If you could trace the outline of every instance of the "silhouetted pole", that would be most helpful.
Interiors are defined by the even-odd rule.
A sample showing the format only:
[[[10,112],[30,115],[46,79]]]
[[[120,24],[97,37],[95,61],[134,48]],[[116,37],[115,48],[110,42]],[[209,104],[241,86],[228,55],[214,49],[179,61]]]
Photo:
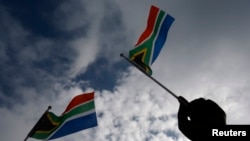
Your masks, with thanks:
[[[183,99],[179,99],[179,97],[169,89],[162,84],[157,80],[147,73],[146,73],[142,67],[133,61],[128,58],[122,53],[119,55],[122,57],[138,69],[149,78],[159,85],[160,86],[165,90],[179,101],[183,103],[184,104],[189,104],[184,101],[181,100]]]
[[[45,111],[38,121],[31,130],[28,134],[24,140],[24,141],[28,141],[26,140],[34,134],[36,125],[41,121],[43,116],[53,107],[49,106],[48,107],[46,111]]]

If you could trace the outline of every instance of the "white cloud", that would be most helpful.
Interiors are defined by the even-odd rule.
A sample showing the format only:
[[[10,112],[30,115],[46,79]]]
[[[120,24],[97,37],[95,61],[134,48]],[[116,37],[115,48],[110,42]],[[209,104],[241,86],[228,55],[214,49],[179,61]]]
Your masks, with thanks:
[[[94,61],[95,61],[97,53],[98,53],[98,45],[96,40],[92,38],[80,38],[75,40],[70,43],[70,47],[71,45],[77,52],[77,56],[78,56],[73,64],[69,74],[72,78],[76,77],[77,75],[85,72],[88,65]]]
[[[116,87],[114,92],[106,91],[101,92],[96,94],[96,101],[97,113],[102,113],[102,115],[99,119],[99,128],[97,128],[97,137],[104,137],[111,138],[114,140],[118,140],[122,141],[129,140],[134,140],[159,139],[163,137],[164,132],[171,130],[176,135],[181,135],[177,128],[176,112],[178,107],[177,103],[171,102],[168,100],[168,96],[156,85],[143,75],[135,69],[131,69],[132,74],[121,79],[125,79],[120,85]],[[156,135],[152,134],[151,131],[157,131]],[[165,136],[165,138],[171,138],[166,136]],[[101,140],[100,138],[95,140]]]

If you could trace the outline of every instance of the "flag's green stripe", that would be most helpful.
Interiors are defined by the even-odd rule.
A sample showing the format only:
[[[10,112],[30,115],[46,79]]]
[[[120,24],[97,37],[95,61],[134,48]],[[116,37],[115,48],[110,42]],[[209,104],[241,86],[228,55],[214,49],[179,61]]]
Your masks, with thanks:
[[[59,123],[58,127],[66,120],[71,117],[76,115],[80,113],[83,113],[95,108],[94,101],[91,101],[91,102],[84,104],[71,110],[66,114],[60,117],[59,117],[52,113],[50,113],[50,116],[53,121],[57,123]],[[50,132],[37,132],[31,137],[39,139],[44,139],[48,137],[54,130]]]
[[[61,119],[60,117],[51,112],[49,112],[49,116],[52,120],[52,121],[56,123],[60,123]]]
[[[52,120],[56,122],[63,122],[67,119],[77,114],[89,111],[90,110],[95,108],[94,101],[91,101],[91,102],[84,104],[74,108],[65,114],[61,117],[55,116],[57,115],[51,114],[51,116]]]
[[[63,115],[62,119],[62,123],[63,122],[67,119],[80,113],[83,113],[91,110],[95,108],[94,101],[92,101],[90,102],[75,108],[71,110],[67,114]]]
[[[40,139],[44,139],[48,138],[51,133],[52,132],[48,133],[36,133],[31,137],[33,138]]]
[[[154,41],[158,33],[158,31],[160,27],[161,22],[164,16],[164,12],[162,11],[161,11],[158,16],[154,31],[150,38],[149,38],[147,42],[150,42],[148,43],[147,43],[150,47],[149,53],[148,51],[144,61],[149,65],[147,66],[151,66],[151,58],[152,52],[154,48],[153,49]]]
[[[154,29],[154,30],[151,36],[143,43],[132,50],[130,52],[130,57],[131,57],[138,52],[144,49],[144,48],[148,48],[147,51],[147,53],[145,57],[145,60],[143,60],[144,63],[150,66],[151,65],[150,62],[151,54],[153,47],[153,43],[155,39],[156,35],[157,36],[159,28],[160,28],[161,22],[164,16],[165,12],[161,11],[160,12],[157,19]]]

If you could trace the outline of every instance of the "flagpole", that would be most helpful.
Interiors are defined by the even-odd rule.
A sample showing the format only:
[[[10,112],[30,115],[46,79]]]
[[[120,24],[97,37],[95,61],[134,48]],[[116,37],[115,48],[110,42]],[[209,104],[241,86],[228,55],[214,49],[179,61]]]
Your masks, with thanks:
[[[46,110],[37,122],[31,130],[27,135],[25,139],[23,140],[26,141],[27,141],[29,137],[33,135],[34,134],[34,130],[37,124],[41,121],[43,116],[53,107],[49,106],[48,106],[47,110]]]
[[[119,55],[122,57],[137,68],[138,69],[144,74],[160,86],[170,94],[174,97],[180,102],[187,105],[188,103],[179,98],[178,96],[169,89],[166,87],[153,77],[147,73],[145,72],[143,68],[133,61],[132,61],[128,58],[122,53]]]

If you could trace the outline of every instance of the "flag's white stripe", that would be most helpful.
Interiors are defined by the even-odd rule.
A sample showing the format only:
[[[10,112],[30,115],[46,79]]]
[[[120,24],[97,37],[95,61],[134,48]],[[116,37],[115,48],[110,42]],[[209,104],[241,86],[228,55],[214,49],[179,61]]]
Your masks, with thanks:
[[[92,109],[92,110],[82,113],[75,115],[69,118],[63,122],[64,123],[59,126],[61,127],[58,127],[47,139],[43,140],[46,141],[51,137],[65,124],[69,121],[80,117],[86,116],[90,114],[95,113],[95,109]]]

